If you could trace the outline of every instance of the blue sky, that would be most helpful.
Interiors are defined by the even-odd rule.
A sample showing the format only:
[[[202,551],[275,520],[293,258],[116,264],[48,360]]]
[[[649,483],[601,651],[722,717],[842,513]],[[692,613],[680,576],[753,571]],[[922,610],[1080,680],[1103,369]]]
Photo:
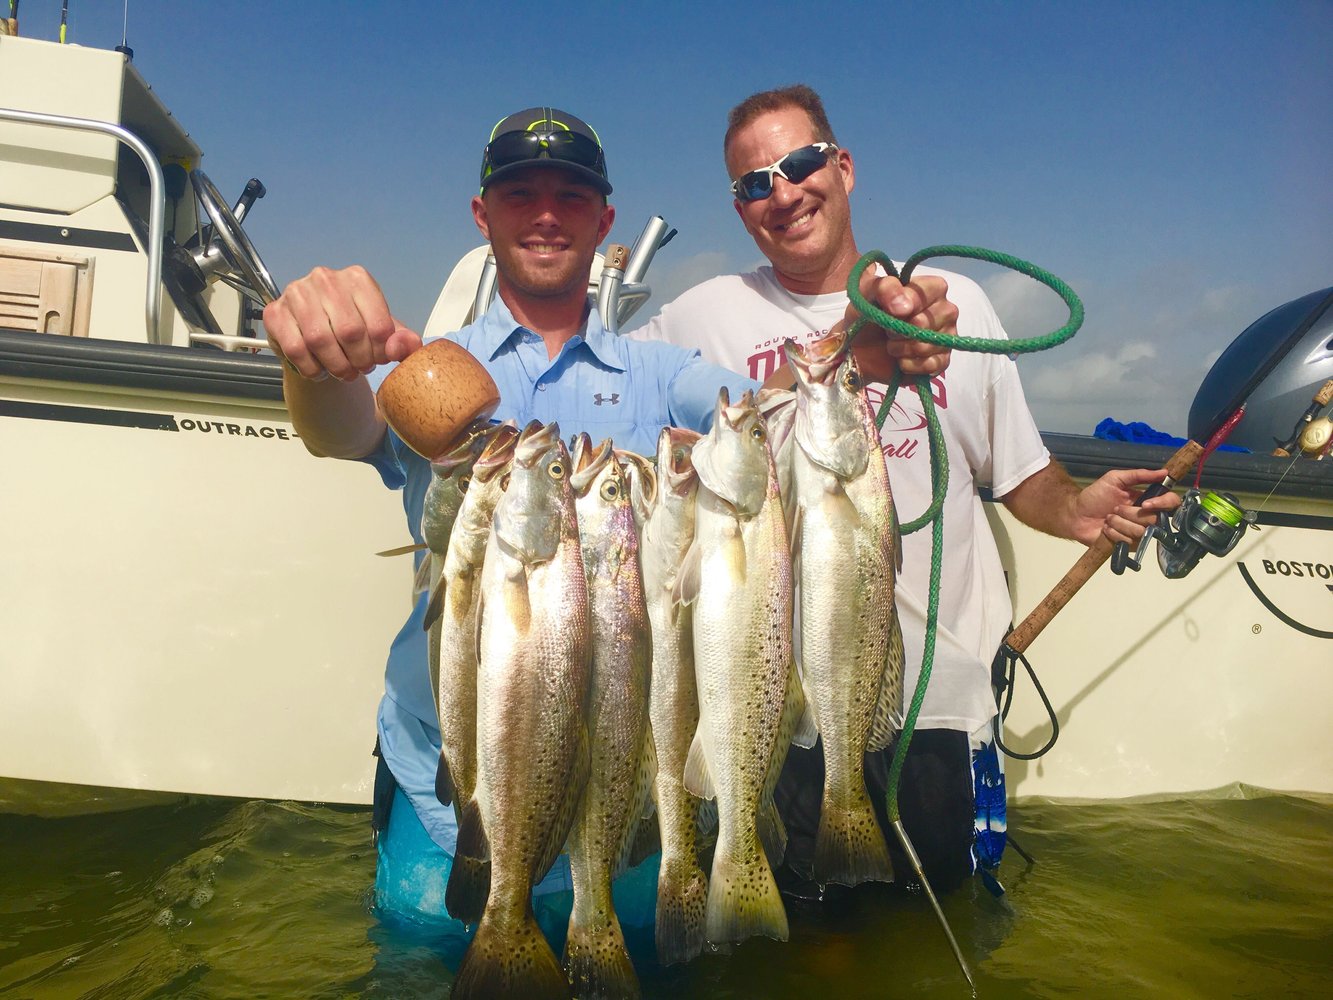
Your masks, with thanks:
[[[671,3],[657,4],[237,2],[130,0],[127,35],[140,71],[205,150],[203,167],[230,200],[253,175],[269,189],[246,226],[280,285],[317,265],[363,264],[379,279],[398,316],[419,329],[454,261],[481,241],[468,214],[484,138],[498,117],[546,102],[584,116],[606,144],[619,219],[611,240],[629,244],[653,213],[681,232],[658,256],[648,278],[658,292],[638,320],[698,279],[755,265],[758,255],[732,211],[720,146],[727,109],[755,90],[801,81],[821,91],[839,140],[855,157],[854,225],[861,250],[882,249],[898,258],[926,245],[957,242],[1003,249],[1063,277],[1085,301],[1088,320],[1074,341],[1020,363],[1030,403],[1042,428],[1087,433],[1105,415],[1183,433],[1189,404],[1206,367],[1243,327],[1275,305],[1333,282],[1333,4],[1327,0],[1089,3]],[[989,289],[1012,337],[1045,333],[1064,321],[1058,299],[1025,280],[963,265]],[[122,40],[121,0],[71,0],[69,41],[108,49]],[[21,0],[23,34],[55,38],[60,0]]]

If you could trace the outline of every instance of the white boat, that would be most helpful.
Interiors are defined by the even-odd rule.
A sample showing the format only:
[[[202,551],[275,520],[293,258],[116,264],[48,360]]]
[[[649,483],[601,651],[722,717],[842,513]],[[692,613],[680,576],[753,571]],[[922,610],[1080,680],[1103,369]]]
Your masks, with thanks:
[[[259,187],[230,210],[197,170],[203,154],[121,53],[0,35],[0,106],[0,136],[0,449],[11,470],[0,491],[0,809],[79,810],[165,792],[362,804],[370,802],[375,715],[387,646],[409,606],[411,574],[406,562],[373,555],[405,541],[400,504],[366,465],[313,459],[296,438],[282,403],[280,366],[253,330],[255,304],[268,277],[239,225]],[[1333,740],[1322,714],[1333,692],[1333,545],[1333,463],[1217,455],[1208,464],[1203,486],[1233,493],[1259,520],[1231,553],[1205,559],[1184,579],[1164,579],[1153,566],[1125,577],[1099,572],[1026,651],[1045,683],[1062,730],[1058,743],[1038,762],[1008,761],[1012,794],[1101,798],[1194,792],[1239,782],[1290,791],[1333,793]],[[1023,615],[1043,598],[1083,549],[1020,527],[992,503],[1015,607]],[[1051,450],[1085,480],[1113,467],[1158,466],[1172,450],[1050,434]],[[440,295],[426,332],[456,327],[485,299],[491,276],[483,247],[463,260]],[[1047,713],[1021,677],[1004,740],[1015,751],[1033,751],[1048,738]],[[647,294],[639,280],[666,227],[654,219],[623,271],[624,309],[598,298],[608,322],[624,318]]]
[[[200,165],[202,152],[120,52],[0,35],[0,107],[22,102],[0,113],[0,449],[9,471],[0,490],[0,779],[0,799],[18,808],[49,798],[49,784],[335,802],[368,802],[373,779],[374,720],[387,644],[410,605],[410,566],[373,554],[406,541],[400,505],[369,466],[314,459],[297,439],[282,402],[280,364],[253,335],[253,301],[240,291],[216,245],[195,254],[205,274],[185,249],[203,222],[185,176]]]

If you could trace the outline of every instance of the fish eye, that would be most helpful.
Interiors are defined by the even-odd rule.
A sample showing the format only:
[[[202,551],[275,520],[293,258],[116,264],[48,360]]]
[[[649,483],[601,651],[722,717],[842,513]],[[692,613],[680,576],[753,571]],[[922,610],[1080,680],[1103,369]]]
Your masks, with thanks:
[[[750,429],[750,436],[757,441],[763,441],[766,437],[766,430],[762,425],[757,423]]]
[[[548,475],[555,480],[560,480],[564,478],[565,474],[565,469],[562,461],[557,460],[550,463],[548,467]]]
[[[849,367],[845,372],[843,380],[845,386],[851,391],[856,392],[861,389],[862,383],[860,376],[856,369]]]
[[[458,485],[460,493],[466,494],[472,480],[472,475],[468,473],[459,477]]]
[[[613,480],[607,480],[602,485],[599,492],[602,499],[608,501],[613,501],[619,497],[621,492],[619,483]]]
[[[505,492],[509,486],[510,480],[510,473],[505,472],[500,481],[500,491]]]

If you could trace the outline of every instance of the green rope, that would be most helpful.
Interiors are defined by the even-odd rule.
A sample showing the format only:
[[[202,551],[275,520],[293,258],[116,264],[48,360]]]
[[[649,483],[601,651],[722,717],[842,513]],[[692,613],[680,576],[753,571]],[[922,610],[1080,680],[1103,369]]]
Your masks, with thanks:
[[[873,324],[910,338],[958,350],[988,353],[1019,354],[1048,349],[1069,340],[1083,323],[1084,309],[1077,295],[1060,279],[1028,262],[1004,253],[966,246],[945,245],[926,248],[910,256],[899,273],[888,256],[878,250],[863,254],[848,276],[848,298],[861,315],[848,329],[849,340],[866,324]],[[867,301],[860,291],[860,278],[868,267],[876,263],[906,285],[915,267],[926,259],[944,256],[968,258],[994,263],[1024,273],[1057,292],[1071,313],[1067,324],[1045,336],[1016,340],[952,336],[914,326],[892,316]],[[898,790],[906,756],[931,675],[936,642],[943,545],[943,501],[947,490],[948,460],[942,429],[935,411],[929,376],[917,376],[913,381],[922,404],[929,434],[932,478],[932,500],[925,514],[900,527],[900,535],[910,534],[930,523],[932,529],[931,562],[925,638],[921,671],[891,763],[886,794],[886,806],[890,823],[899,823]],[[876,417],[876,426],[882,429],[900,385],[901,373],[894,375]]]

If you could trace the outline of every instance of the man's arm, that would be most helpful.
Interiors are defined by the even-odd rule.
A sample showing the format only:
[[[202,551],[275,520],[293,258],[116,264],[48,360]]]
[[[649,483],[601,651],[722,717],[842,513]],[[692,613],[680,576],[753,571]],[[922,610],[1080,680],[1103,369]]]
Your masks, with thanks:
[[[1136,543],[1146,527],[1155,522],[1158,511],[1171,511],[1180,505],[1180,498],[1171,492],[1146,500],[1140,507],[1133,506],[1142,486],[1163,482],[1167,470],[1112,470],[1081,490],[1058,461],[1052,458],[1047,466],[1030,476],[1000,499],[1019,521],[1041,532],[1090,544],[1103,534],[1112,542]]]
[[[401,360],[421,346],[421,337],[395,321],[376,281],[362,268],[354,266],[340,271],[318,268],[290,285],[264,312],[264,323],[271,347],[284,359],[284,397],[296,431],[313,455],[343,458],[362,458],[372,453],[381,443],[387,428],[365,374],[381,363]]]

